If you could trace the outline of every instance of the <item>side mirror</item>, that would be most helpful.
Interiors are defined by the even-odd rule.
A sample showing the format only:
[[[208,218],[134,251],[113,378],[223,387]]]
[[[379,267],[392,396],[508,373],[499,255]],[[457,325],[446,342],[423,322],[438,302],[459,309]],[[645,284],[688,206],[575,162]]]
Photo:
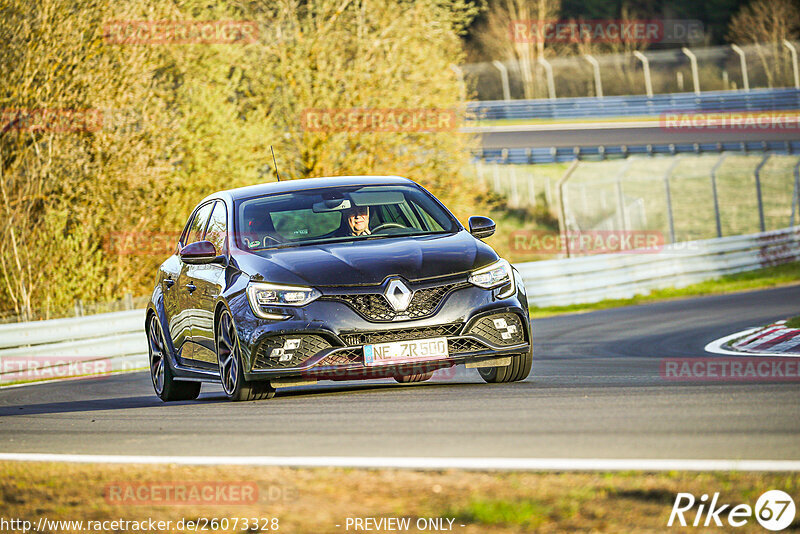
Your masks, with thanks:
[[[225,256],[218,256],[215,245],[209,241],[198,241],[185,246],[180,251],[180,257],[182,261],[188,264],[205,264],[219,262]]]
[[[482,216],[472,216],[468,219],[469,231],[475,238],[484,238],[489,237],[495,233],[496,225],[494,221],[490,218]]]

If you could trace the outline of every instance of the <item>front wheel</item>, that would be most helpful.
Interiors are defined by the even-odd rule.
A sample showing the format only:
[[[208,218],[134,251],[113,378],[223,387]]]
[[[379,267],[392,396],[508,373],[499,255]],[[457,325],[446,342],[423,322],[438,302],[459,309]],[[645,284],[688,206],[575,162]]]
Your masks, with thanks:
[[[530,374],[533,356],[532,349],[525,353],[511,356],[511,362],[509,366],[479,368],[478,371],[483,380],[488,383],[506,383],[524,380]]]
[[[201,383],[176,380],[168,361],[168,352],[163,331],[157,316],[152,314],[148,325],[147,333],[150,367],[150,373],[155,393],[163,402],[196,399],[200,393]]]
[[[272,398],[275,394],[275,390],[268,381],[249,381],[245,379],[238,337],[230,312],[226,310],[221,313],[217,326],[216,337],[216,345],[221,383],[228,398],[234,401],[258,400]]]

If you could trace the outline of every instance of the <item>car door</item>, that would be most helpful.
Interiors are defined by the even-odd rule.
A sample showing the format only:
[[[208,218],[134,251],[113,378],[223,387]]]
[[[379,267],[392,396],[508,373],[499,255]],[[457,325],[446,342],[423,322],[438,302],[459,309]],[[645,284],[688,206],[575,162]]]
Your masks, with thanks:
[[[185,271],[187,283],[193,284],[196,288],[191,296],[192,301],[191,314],[191,331],[190,335],[193,353],[192,358],[196,361],[216,365],[217,361],[214,334],[214,309],[218,296],[224,288],[226,266],[213,262],[212,264],[187,265]],[[225,202],[218,200],[213,207],[203,239],[212,242],[215,246],[218,254],[225,254],[227,250],[227,208]]]
[[[180,261],[180,272],[172,290],[175,294],[177,312],[174,316],[173,321],[170,325],[175,346],[179,353],[181,361],[190,365],[195,361],[195,347],[191,337],[193,311],[195,306],[195,295],[197,287],[193,282],[188,269],[193,266]],[[201,205],[196,209],[188,228],[186,236],[181,244],[183,246],[202,240],[213,206],[213,200]]]

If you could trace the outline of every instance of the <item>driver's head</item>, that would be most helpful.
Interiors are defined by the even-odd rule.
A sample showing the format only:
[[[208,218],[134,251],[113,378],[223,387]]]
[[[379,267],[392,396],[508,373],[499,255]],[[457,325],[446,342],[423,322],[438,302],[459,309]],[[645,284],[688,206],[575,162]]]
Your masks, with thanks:
[[[352,235],[364,235],[369,234],[369,208],[366,206],[354,206],[345,211],[344,215],[349,229]]]

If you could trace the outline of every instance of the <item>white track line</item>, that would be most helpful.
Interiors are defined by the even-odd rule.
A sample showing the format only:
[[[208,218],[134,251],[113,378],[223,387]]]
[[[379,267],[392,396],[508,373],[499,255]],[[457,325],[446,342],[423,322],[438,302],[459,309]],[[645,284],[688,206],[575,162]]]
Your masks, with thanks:
[[[782,357],[786,357],[799,358],[800,354],[780,353],[756,352],[735,351],[723,348],[724,344],[731,340],[748,335],[764,327],[755,327],[736,333],[724,337],[713,341],[707,344],[703,349],[707,352],[726,355],[747,356]]]
[[[262,456],[248,457],[230,456],[154,456],[112,455],[37,454],[33,453],[0,453],[0,461],[61,462],[80,463],[127,464],[227,465],[299,467],[386,468],[434,470],[451,469],[477,470],[552,471],[616,471],[620,470],[655,471],[800,471],[800,461],[792,460],[656,459],[516,458],[451,458],[417,457],[320,457],[300,456],[296,457]]]

